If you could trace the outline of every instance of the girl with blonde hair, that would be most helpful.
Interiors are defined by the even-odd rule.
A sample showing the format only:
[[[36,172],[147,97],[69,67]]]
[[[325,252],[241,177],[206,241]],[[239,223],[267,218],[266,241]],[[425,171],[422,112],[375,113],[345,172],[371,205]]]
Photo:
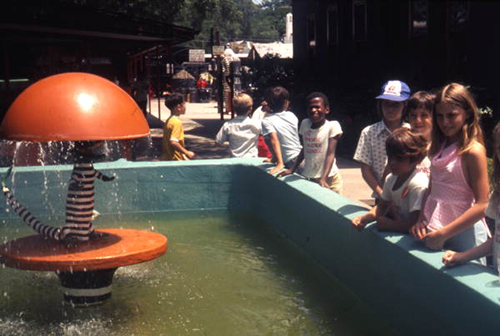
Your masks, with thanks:
[[[438,250],[444,247],[457,251],[467,250],[483,243],[487,238],[489,232],[484,219],[485,211],[488,201],[489,188],[485,148],[481,129],[479,125],[477,106],[471,94],[465,86],[456,83],[452,83],[442,88],[437,94],[434,115],[434,125],[432,135],[432,143],[430,149],[431,166],[430,183],[424,208],[417,223],[410,229],[410,233],[417,239],[423,241],[429,249]]]

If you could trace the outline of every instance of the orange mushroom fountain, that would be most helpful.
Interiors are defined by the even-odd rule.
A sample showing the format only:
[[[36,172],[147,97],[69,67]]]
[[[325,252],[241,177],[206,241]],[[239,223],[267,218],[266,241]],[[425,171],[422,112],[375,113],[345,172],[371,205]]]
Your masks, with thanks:
[[[101,77],[86,73],[66,73],[48,77],[33,84],[17,97],[7,112],[0,128],[0,135],[3,139],[40,142],[53,141],[87,141],[132,139],[149,135],[149,128],[143,113],[131,97],[115,84]],[[118,267],[135,264],[154,259],[164,254],[167,249],[167,237],[153,232],[125,229],[96,230],[100,237],[83,242],[69,244],[35,235],[10,241],[0,246],[0,261],[7,266],[25,270],[52,271],[57,273],[64,289],[64,299],[74,305],[88,305],[102,303],[111,296],[111,286],[113,275]]]

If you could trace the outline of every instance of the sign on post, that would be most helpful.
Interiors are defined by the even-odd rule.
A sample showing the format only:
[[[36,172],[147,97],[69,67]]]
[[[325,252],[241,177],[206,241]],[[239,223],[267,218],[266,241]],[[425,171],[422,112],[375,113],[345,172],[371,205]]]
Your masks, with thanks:
[[[224,52],[224,46],[213,46],[213,49],[212,50],[213,56],[222,56]]]
[[[205,50],[203,49],[190,49],[189,52],[189,62],[204,62],[205,60]]]

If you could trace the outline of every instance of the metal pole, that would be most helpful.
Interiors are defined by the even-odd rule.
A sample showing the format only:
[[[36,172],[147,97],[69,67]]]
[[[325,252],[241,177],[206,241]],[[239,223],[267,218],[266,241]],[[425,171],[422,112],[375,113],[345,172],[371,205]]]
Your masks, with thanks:
[[[158,117],[161,121],[161,102],[160,102],[162,94],[161,85],[161,80],[160,75],[161,77],[161,71],[162,67],[160,67],[160,54],[159,50],[161,46],[158,46],[156,56],[157,54],[157,89],[158,95],[157,99],[158,105]]]
[[[10,47],[9,49],[7,45],[4,41],[3,45],[4,49],[3,47],[4,53],[3,51],[4,57],[4,74],[5,86],[6,90],[9,94],[10,96],[10,72],[9,55]]]
[[[217,100],[218,112],[220,115],[220,119],[223,120],[224,118],[223,107],[224,101],[222,80],[222,67],[221,56],[217,55],[216,59],[217,69],[217,79],[216,83],[217,87]],[[220,47],[220,30],[217,26],[216,31],[216,39],[215,44]]]
[[[147,94],[148,107],[148,111],[151,112],[151,101],[149,93],[150,89],[150,76],[151,78],[150,69],[150,55],[149,51],[146,55],[147,61],[147,81],[148,85]]]

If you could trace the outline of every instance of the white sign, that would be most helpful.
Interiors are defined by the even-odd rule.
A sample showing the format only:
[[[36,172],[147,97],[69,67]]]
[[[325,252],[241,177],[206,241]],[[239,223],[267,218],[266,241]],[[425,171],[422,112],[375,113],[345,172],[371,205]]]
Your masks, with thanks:
[[[204,62],[205,60],[205,53],[204,49],[190,49],[189,52],[189,62]]]
[[[224,54],[224,46],[213,46],[213,56],[220,56]]]

